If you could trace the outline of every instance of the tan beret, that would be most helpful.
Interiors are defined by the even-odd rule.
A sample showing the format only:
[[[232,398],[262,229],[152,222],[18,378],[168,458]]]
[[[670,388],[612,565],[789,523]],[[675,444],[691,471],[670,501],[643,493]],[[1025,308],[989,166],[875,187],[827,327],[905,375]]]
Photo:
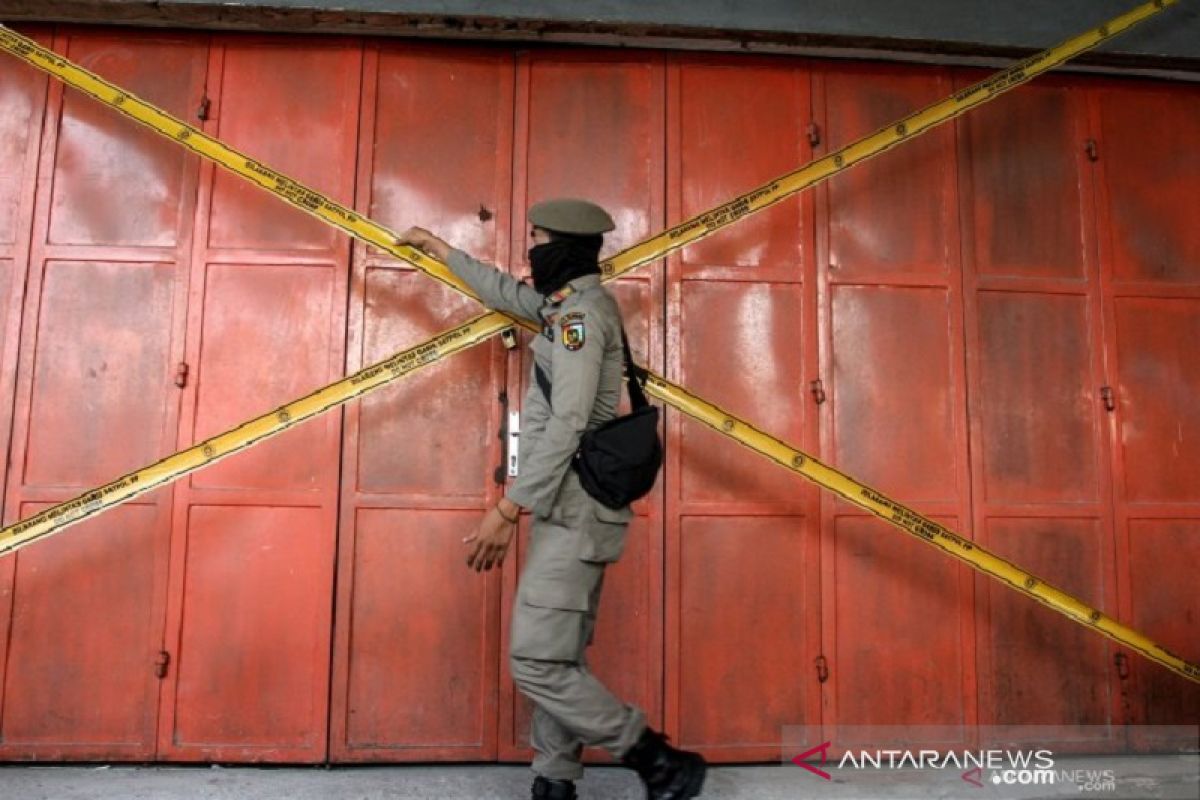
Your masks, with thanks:
[[[536,203],[529,209],[528,218],[532,225],[551,231],[568,234],[587,235],[602,234],[614,230],[615,224],[612,218],[603,208],[586,200],[571,198],[559,198]]]

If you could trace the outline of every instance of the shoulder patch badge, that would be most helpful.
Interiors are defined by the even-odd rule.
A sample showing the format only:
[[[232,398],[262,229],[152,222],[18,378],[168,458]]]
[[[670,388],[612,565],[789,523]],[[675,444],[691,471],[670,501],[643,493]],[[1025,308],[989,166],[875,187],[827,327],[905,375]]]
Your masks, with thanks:
[[[584,346],[586,339],[586,330],[584,320],[584,314],[580,312],[573,312],[563,316],[561,320],[562,344],[570,351],[577,351]]]

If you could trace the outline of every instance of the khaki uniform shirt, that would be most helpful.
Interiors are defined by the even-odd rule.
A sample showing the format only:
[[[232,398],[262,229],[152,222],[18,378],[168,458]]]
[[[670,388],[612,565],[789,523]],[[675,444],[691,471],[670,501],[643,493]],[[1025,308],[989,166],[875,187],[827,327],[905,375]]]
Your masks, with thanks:
[[[623,385],[623,356],[620,312],[614,297],[601,285],[598,273],[570,280],[567,287],[547,297],[517,279],[456,250],[451,251],[446,264],[473,289],[487,307],[543,323],[542,335],[536,336],[531,346],[535,361],[553,386],[548,403],[532,372],[523,405],[518,477],[507,493],[507,498],[541,517],[549,517],[583,432],[615,417]]]

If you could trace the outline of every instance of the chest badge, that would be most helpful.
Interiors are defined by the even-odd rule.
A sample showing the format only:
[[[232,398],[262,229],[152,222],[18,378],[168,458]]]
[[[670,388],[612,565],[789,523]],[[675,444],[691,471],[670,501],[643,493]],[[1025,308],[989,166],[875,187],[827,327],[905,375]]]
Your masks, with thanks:
[[[586,332],[583,314],[570,314],[563,318],[561,328],[562,342],[568,351],[578,351],[584,346],[586,339]]]

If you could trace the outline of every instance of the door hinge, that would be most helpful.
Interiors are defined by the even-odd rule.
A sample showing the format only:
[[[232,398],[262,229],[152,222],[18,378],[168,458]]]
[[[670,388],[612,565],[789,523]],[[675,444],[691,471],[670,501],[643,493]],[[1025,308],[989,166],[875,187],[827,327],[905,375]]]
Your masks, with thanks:
[[[816,148],[821,142],[820,128],[816,122],[810,122],[806,128],[806,133],[808,142],[812,148]]]
[[[197,118],[202,121],[208,121],[210,117],[211,103],[211,99],[207,96],[203,96],[197,110]]]
[[[1090,161],[1095,162],[1099,160],[1098,145],[1095,139],[1089,137],[1085,144],[1085,150]]]
[[[823,387],[823,383],[819,378],[810,382],[810,390],[816,404],[819,405],[823,404],[826,400],[826,394]]]
[[[160,651],[155,661],[155,674],[158,679],[162,679],[166,678],[170,661],[170,654],[166,651]]]
[[[1117,652],[1114,656],[1114,662],[1119,679],[1124,680],[1129,678],[1129,660],[1127,656],[1124,652]]]
[[[1111,386],[1104,386],[1100,388],[1100,395],[1103,403],[1106,410],[1110,412],[1114,411],[1116,407],[1114,391]]]
[[[815,660],[818,682],[822,684],[828,680],[829,674],[827,659],[823,655],[819,655]]]
[[[175,385],[180,388],[185,388],[187,384],[190,368],[186,362],[180,362],[177,366],[174,381]]]

